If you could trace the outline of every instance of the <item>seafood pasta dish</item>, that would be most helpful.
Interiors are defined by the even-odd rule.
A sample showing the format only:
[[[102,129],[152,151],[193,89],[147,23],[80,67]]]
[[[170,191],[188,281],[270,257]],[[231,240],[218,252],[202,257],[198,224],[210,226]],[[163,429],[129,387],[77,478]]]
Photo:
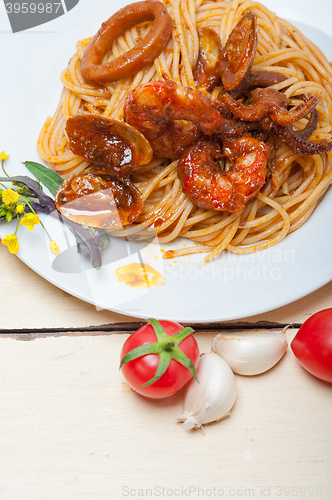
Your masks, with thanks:
[[[164,253],[165,258],[204,251],[207,262],[224,250],[243,254],[265,249],[279,242],[305,222],[323,197],[332,181],[331,125],[332,109],[332,66],[320,50],[297,29],[259,3],[248,0],[217,1],[205,0],[148,0],[131,4],[121,9],[103,24],[95,36],[78,42],[77,51],[60,77],[64,87],[59,105],[53,117],[47,118],[38,141],[38,153],[64,180],[56,195],[56,207],[66,217],[76,222],[105,229],[111,235],[166,244],[181,236],[194,242],[180,250],[170,250]]]

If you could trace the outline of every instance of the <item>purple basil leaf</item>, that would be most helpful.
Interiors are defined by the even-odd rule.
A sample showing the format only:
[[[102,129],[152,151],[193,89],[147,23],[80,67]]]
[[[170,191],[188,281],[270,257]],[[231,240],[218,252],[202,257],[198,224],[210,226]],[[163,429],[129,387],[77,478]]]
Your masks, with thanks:
[[[56,217],[64,224],[68,226],[73,233],[75,237],[77,242],[78,252],[84,255],[89,254],[91,258],[92,264],[95,269],[100,269],[102,265],[102,253],[105,246],[105,241],[102,234],[100,230],[94,228],[90,228],[94,234],[91,234],[90,230],[68,219],[61,214],[57,210],[51,214]]]

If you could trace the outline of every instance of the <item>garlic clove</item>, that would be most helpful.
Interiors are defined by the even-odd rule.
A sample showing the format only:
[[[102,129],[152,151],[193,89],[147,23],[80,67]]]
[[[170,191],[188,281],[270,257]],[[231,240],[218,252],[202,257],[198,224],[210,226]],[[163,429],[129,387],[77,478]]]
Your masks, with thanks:
[[[212,351],[216,353],[226,361],[235,373],[248,376],[260,374],[272,368],[282,357],[288,348],[288,344],[284,332],[261,330],[254,331],[234,332],[225,332],[216,336],[213,340],[212,345]]]
[[[226,362],[219,356],[213,352],[201,355],[197,371],[198,382],[193,378],[189,383],[185,391],[183,412],[178,420],[183,423],[184,428],[189,429],[195,429],[200,428],[205,424],[219,420],[228,415],[235,402],[236,396],[236,386],[234,374]]]

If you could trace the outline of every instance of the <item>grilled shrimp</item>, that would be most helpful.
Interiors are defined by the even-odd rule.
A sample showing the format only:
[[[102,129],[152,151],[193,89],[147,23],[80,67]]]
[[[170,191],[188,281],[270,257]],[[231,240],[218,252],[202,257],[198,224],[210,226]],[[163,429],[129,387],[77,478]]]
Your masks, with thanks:
[[[232,140],[227,139],[223,141],[223,146],[206,137],[188,148],[179,160],[178,167],[184,190],[193,203],[201,208],[232,212],[241,212],[246,202],[257,194],[264,184],[266,176],[266,168],[269,151],[269,147],[263,142],[258,140],[248,134],[238,139]],[[222,170],[221,161],[224,157],[231,162],[226,172]]]
[[[213,106],[211,100],[198,92],[177,84],[171,80],[166,82],[152,82],[138,86],[128,96],[124,105],[124,120],[143,134],[150,143],[155,155],[173,160],[179,158],[189,145],[206,135],[210,136],[223,127],[224,121],[219,113]]]

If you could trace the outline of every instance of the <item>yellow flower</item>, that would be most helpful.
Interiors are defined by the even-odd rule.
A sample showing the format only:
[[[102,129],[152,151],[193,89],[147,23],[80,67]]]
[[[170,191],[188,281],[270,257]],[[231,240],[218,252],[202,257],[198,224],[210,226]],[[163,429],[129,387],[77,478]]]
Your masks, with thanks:
[[[3,160],[7,160],[9,158],[9,154],[8,156],[3,150],[0,154],[0,161]]]
[[[50,247],[52,251],[55,255],[58,255],[59,253],[59,246],[53,239],[50,243]]]
[[[20,195],[11,189],[7,189],[2,192],[2,199],[6,206],[8,206],[12,203],[14,203],[19,199]]]
[[[34,225],[39,224],[40,221],[38,215],[31,213],[27,214],[25,214],[23,218],[20,221],[20,226],[25,225],[28,229],[32,231],[34,229]]]
[[[14,235],[8,235],[2,240],[2,244],[7,246],[10,253],[14,254],[18,251],[19,247],[19,243],[17,241],[17,237],[14,233]]]
[[[16,209],[17,213],[21,214],[24,210],[24,205],[22,204],[18,204],[16,207]]]

